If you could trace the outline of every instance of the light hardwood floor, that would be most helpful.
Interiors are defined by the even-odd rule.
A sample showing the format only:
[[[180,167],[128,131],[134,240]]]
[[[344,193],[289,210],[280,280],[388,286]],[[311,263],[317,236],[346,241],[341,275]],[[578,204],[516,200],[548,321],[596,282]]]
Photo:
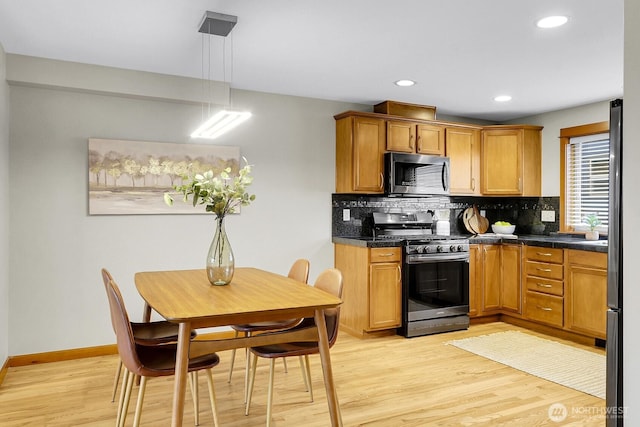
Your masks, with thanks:
[[[345,426],[536,426],[547,425],[604,426],[603,400],[535,377],[445,344],[454,339],[502,331],[523,329],[502,322],[471,326],[470,330],[408,339],[397,336],[360,340],[342,332],[331,352],[335,380]],[[77,360],[11,368],[0,388],[0,426],[110,426],[115,423],[116,405],[110,402],[111,388],[117,360],[116,356],[104,356]],[[329,418],[318,356],[311,356],[312,376],[315,402],[309,403],[297,359],[289,359],[289,373],[284,373],[282,362],[276,364],[273,418],[275,426],[329,426]],[[243,357],[238,357],[232,383],[226,382],[230,356],[228,351],[220,354],[222,362],[214,371],[220,421],[223,426],[264,426],[268,361],[259,361],[251,415],[245,416],[243,410]],[[160,426],[169,425],[173,382],[172,377],[149,380],[143,409],[142,426]],[[205,378],[200,377],[200,426],[213,425]],[[548,409],[552,403],[562,403],[568,408],[569,417],[559,425],[548,418]],[[193,407],[190,394],[186,395],[184,426],[193,425]],[[127,425],[132,424],[135,396],[130,407]],[[595,351],[602,350],[568,343]]]

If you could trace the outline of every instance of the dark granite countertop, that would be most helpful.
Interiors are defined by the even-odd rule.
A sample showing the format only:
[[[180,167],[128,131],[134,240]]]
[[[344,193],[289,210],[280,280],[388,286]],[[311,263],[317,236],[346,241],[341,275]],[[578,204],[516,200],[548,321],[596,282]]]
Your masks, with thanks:
[[[534,246],[582,250],[605,253],[607,252],[607,240],[592,241],[588,241],[581,237],[573,237],[566,235],[555,236],[539,235],[520,235],[515,238],[507,238],[496,235],[483,235],[474,237],[469,236],[469,240],[471,244],[490,243],[519,243]],[[341,237],[337,236],[332,238],[333,243],[345,244],[349,245],[373,248],[378,247],[393,247],[402,245],[402,240],[376,239],[369,237]]]

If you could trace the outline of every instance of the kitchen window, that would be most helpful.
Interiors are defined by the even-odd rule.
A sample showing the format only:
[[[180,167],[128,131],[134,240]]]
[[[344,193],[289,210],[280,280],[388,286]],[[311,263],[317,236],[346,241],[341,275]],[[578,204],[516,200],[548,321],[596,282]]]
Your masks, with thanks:
[[[608,122],[601,122],[592,124],[562,129],[560,133],[561,149],[561,219],[560,230],[566,232],[583,232],[588,231],[588,227],[584,222],[584,218],[594,212],[603,223],[596,230],[606,233],[608,224],[608,184],[609,162],[609,143]]]

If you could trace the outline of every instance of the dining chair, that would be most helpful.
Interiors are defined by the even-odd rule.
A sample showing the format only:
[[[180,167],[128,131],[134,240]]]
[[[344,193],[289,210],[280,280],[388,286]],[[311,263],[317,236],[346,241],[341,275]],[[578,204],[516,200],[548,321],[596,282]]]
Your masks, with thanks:
[[[317,342],[291,342],[250,348],[252,356],[251,374],[250,382],[245,412],[248,416],[254,384],[258,357],[270,359],[270,367],[267,404],[267,418],[266,425],[269,426],[271,422],[271,417],[273,394],[274,372],[275,359],[295,356],[304,357],[306,361],[306,368],[303,373],[309,386],[310,397],[313,402],[313,397],[310,374],[309,355],[319,354],[319,347]],[[342,298],[343,281],[341,272],[336,269],[327,269],[320,274],[314,284],[315,288],[320,289],[337,297]],[[325,310],[325,319],[329,343],[329,347],[333,346],[337,339],[339,327],[340,306]],[[293,330],[305,328],[315,325],[315,318],[305,318],[298,325],[288,330]]]
[[[178,337],[178,325],[167,321],[150,321],[151,309],[145,301],[144,313],[143,315],[144,321],[141,323],[131,322],[134,338],[137,344],[144,345],[159,345],[177,341]],[[111,402],[114,402],[120,377],[122,370],[122,360],[119,358],[113,385]],[[105,288],[113,279],[111,273],[106,269],[102,267],[101,272]],[[195,330],[191,330],[191,339],[195,338],[197,334]]]
[[[108,296],[111,318],[116,336],[118,351],[121,359],[128,373],[123,381],[122,405],[116,421],[118,427],[124,426],[135,376],[141,377],[133,424],[135,427],[139,426],[146,385],[148,378],[175,375],[177,344],[173,343],[152,346],[140,345],[135,340],[132,325],[129,319],[123,299],[118,287],[113,280],[109,280],[105,287]],[[215,392],[211,368],[219,364],[219,356],[215,353],[209,353],[196,357],[190,358],[187,369],[190,374],[205,370],[207,376],[211,407],[213,414],[214,425],[218,426],[218,419],[215,400]],[[199,425],[199,414],[197,386],[197,379],[192,375],[190,383],[194,404],[195,425]],[[196,342],[192,342],[192,348]]]
[[[260,322],[255,323],[231,325],[231,327],[235,332],[235,338],[239,337],[239,333],[243,333],[246,338],[257,332],[263,332],[290,328],[299,323],[301,319],[287,319],[289,320]],[[292,265],[288,273],[288,277],[306,284],[308,280],[309,270],[310,264],[308,260],[304,259],[297,259]],[[249,363],[248,350],[246,350],[245,379],[245,404],[247,401],[247,396],[249,373]],[[236,349],[233,349],[231,355],[231,363],[227,382],[231,382],[236,352]],[[285,363],[285,372],[286,370],[286,360]]]

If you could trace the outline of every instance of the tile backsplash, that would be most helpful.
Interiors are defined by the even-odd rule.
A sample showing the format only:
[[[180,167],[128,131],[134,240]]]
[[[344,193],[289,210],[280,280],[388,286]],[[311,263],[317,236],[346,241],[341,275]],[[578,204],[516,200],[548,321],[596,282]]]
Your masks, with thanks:
[[[475,204],[480,211],[485,211],[485,215],[491,224],[497,221],[508,221],[516,225],[516,234],[542,234],[546,235],[559,230],[559,197],[466,197],[458,196],[417,198],[413,197],[389,197],[369,195],[339,194],[332,194],[332,235],[346,237],[373,237],[373,226],[372,213],[377,211],[390,212],[431,211],[442,214],[448,213],[451,227],[451,233],[460,235],[471,234],[465,229],[462,219],[462,214],[465,209]],[[555,212],[553,222],[541,221],[542,210]]]

